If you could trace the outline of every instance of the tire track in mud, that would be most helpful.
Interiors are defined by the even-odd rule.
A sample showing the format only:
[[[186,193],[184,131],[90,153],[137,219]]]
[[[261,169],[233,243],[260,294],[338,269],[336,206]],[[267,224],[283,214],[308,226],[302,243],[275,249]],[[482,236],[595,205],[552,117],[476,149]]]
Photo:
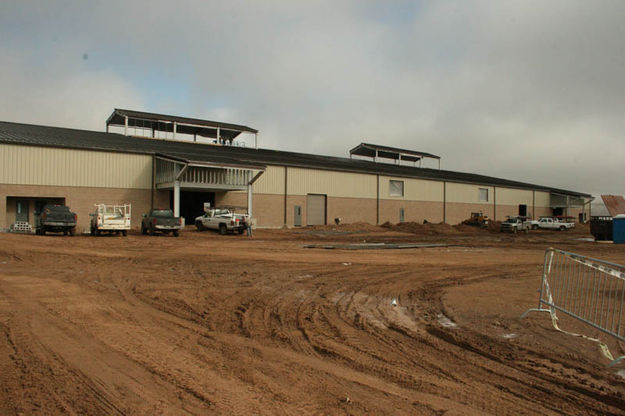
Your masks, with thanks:
[[[174,408],[182,412],[228,414],[278,413],[421,414],[559,414],[563,413],[623,414],[618,386],[609,389],[601,373],[588,372],[589,365],[574,366],[519,345],[514,346],[469,328],[444,328],[436,321],[439,313],[448,314],[442,297],[448,288],[497,279],[515,278],[491,267],[419,266],[379,262],[373,268],[350,252],[349,267],[336,260],[324,261],[317,255],[285,263],[256,258],[231,264],[226,250],[201,260],[183,252],[174,240],[145,239],[173,252],[155,254],[155,249],[143,248],[137,238],[123,254],[97,257],[98,240],[113,244],[113,240],[84,239],[86,257],[72,260],[69,253],[59,255],[69,266],[60,263],[58,254],[19,255],[33,269],[29,277],[52,280],[48,290],[56,295],[32,310],[30,318],[42,320],[43,335],[27,331],[17,344],[40,344],[34,353],[21,346],[14,356],[43,357],[44,364],[29,360],[25,368],[47,368],[32,383],[34,389],[54,396],[39,385],[51,380],[64,380],[72,389],[83,384],[87,405],[109,414],[116,408],[135,414],[141,407],[130,399],[133,387],[110,388],[113,383],[103,370],[84,364],[91,359],[111,366],[129,365],[128,373],[115,369],[124,377],[139,377],[152,414]],[[62,390],[58,398],[49,401],[50,408],[71,414],[79,405],[68,400],[68,391]],[[2,293],[8,275],[0,271],[0,324],[12,318],[3,314]],[[23,321],[9,321],[8,332],[29,329],[27,314]],[[51,337],[61,333],[75,345],[67,350]],[[46,270],[37,269],[38,262],[48,263]],[[397,307],[389,303],[394,297],[400,301]]]

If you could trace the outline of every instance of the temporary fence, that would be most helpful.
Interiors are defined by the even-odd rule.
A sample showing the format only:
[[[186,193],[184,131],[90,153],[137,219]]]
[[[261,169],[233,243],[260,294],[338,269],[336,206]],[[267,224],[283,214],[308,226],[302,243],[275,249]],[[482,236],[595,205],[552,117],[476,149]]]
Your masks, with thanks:
[[[540,290],[538,307],[527,310],[520,318],[524,318],[531,311],[550,312],[556,326],[555,311],[559,311],[616,338],[625,343],[625,266],[556,249],[550,248],[545,251],[542,283]],[[625,358],[625,355],[613,360],[606,347],[607,356],[612,359],[610,366],[614,365]]]

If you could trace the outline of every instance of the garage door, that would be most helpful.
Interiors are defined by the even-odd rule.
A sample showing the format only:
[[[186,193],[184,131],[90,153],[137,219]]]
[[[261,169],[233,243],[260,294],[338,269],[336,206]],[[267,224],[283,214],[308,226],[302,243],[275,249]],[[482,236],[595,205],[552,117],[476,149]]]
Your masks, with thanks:
[[[307,225],[326,225],[326,195],[312,194],[307,194]]]

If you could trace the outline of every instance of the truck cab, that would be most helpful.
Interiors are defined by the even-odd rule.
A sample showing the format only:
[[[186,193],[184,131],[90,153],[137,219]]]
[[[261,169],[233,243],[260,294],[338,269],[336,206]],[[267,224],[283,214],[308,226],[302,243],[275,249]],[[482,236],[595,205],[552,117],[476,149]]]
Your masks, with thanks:
[[[202,231],[208,229],[218,230],[223,235],[229,232],[242,234],[246,230],[249,220],[249,216],[242,214],[237,214],[228,209],[220,208],[214,209],[207,209],[204,215],[195,218],[195,224],[198,231]]]

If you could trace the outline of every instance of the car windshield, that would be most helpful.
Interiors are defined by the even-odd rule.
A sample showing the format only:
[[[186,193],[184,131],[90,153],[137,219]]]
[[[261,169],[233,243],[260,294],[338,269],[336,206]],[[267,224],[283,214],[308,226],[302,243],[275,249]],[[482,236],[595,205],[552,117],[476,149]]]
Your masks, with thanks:
[[[172,210],[166,209],[162,209],[164,210],[153,210],[152,212],[152,216],[157,217],[171,217],[174,215],[173,214]]]
[[[506,220],[505,223],[516,223],[517,221],[517,219],[510,218]]]

